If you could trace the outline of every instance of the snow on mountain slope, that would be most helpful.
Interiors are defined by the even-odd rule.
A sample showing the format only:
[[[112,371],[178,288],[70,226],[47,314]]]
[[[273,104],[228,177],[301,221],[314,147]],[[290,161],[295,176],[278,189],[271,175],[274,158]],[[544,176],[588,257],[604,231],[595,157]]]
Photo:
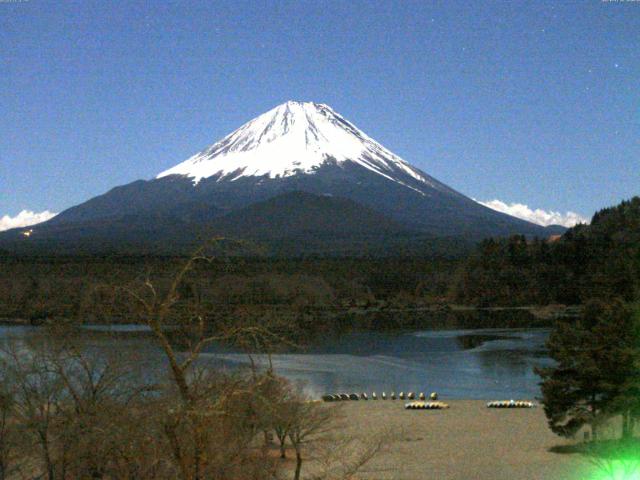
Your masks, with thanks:
[[[196,185],[202,179],[217,176],[217,181],[233,181],[243,177],[258,177],[279,178],[302,174],[312,174],[324,164],[334,161],[339,165],[349,162],[356,164],[388,179],[423,194],[421,186],[444,191],[452,191],[447,187],[421,172],[365,134],[325,104],[289,101],[255,118],[210,147],[179,164],[159,174],[157,178],[175,174],[190,177]]]

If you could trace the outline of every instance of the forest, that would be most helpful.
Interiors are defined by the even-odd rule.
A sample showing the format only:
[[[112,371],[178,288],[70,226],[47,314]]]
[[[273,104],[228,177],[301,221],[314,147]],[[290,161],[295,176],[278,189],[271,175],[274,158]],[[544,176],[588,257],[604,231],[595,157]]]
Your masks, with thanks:
[[[553,241],[537,239],[527,239],[521,236],[498,240],[489,239],[482,242],[474,253],[463,262],[454,281],[452,300],[463,303],[477,305],[517,305],[557,303],[578,305],[594,298],[620,297],[627,302],[637,299],[640,291],[640,197],[635,197],[616,206],[597,211],[589,225],[578,225],[570,229],[561,237]]]
[[[590,299],[618,296],[629,302],[638,297],[640,286],[640,196],[597,212],[589,225],[576,225],[559,238],[543,239],[514,236],[509,238],[484,240],[468,255],[437,257],[426,255],[371,257],[264,257],[215,256],[210,261],[198,265],[184,288],[200,296],[213,306],[225,309],[250,306],[282,312],[305,313],[316,319],[337,318],[336,314],[360,311],[444,311],[461,306],[472,308],[562,305],[577,306]],[[100,314],[95,308],[98,291],[105,286],[126,285],[148,276],[166,283],[184,261],[184,257],[102,255],[98,256],[16,256],[0,252],[0,267],[4,274],[0,279],[0,318],[12,321],[18,319],[30,323],[85,316],[87,321],[99,321]]]

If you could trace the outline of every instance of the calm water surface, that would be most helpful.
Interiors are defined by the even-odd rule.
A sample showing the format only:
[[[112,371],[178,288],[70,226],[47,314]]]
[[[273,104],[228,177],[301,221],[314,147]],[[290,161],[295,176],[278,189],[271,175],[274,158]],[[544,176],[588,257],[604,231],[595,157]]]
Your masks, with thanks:
[[[303,384],[309,394],[317,396],[327,393],[401,391],[427,392],[436,391],[446,398],[498,399],[523,398],[531,399],[539,395],[538,378],[533,372],[533,367],[548,365],[552,362],[545,356],[544,343],[550,331],[546,329],[476,329],[403,332],[399,333],[365,332],[347,334],[335,339],[329,339],[301,353],[278,354],[272,357],[273,365],[278,373]],[[90,341],[102,347],[131,349],[146,359],[149,365],[163,365],[162,355],[144,328],[123,326],[117,339],[93,334]],[[202,354],[202,363],[230,369],[247,366],[249,362],[247,355],[212,348]],[[0,327],[0,338],[11,336],[26,337],[33,331],[33,327]],[[258,356],[257,361],[266,365],[266,358]],[[99,326],[95,331],[105,329]]]

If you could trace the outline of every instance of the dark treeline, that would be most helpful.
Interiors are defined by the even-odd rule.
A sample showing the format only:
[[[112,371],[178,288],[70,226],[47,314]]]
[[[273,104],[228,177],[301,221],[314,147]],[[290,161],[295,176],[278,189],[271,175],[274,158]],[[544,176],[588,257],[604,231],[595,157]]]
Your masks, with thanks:
[[[457,302],[476,305],[542,305],[552,303],[578,305],[594,298],[620,297],[627,302],[634,301],[640,291],[640,196],[613,207],[601,210],[594,215],[590,225],[578,225],[570,229],[560,238],[549,240],[528,240],[521,236],[500,240],[487,240],[481,243],[477,251],[461,266],[455,281],[452,297]]]
[[[258,305],[276,308],[318,310],[343,310],[354,307],[424,305],[446,303],[452,277],[460,261],[417,258],[389,258],[377,259],[355,258],[312,258],[302,259],[248,258],[230,258],[199,264],[183,288],[192,290],[213,304],[229,307],[244,305]],[[45,319],[76,318],[84,312],[90,312],[96,299],[96,292],[101,286],[127,284],[148,276],[167,283],[184,261],[184,257],[125,257],[121,256],[85,257],[17,257],[5,256],[0,262],[3,274],[0,278],[0,317],[7,319],[25,319],[36,323]]]
[[[626,301],[633,301],[640,289],[640,198],[636,198],[596,213],[590,225],[578,225],[557,239],[527,239],[521,236],[484,240],[470,256],[458,258],[411,257],[359,258],[324,258],[226,257],[198,265],[185,289],[205,298],[213,305],[234,306],[266,306],[291,312],[310,311],[315,314],[358,309],[399,311],[458,305],[482,307],[547,305],[552,304],[579,305],[595,297],[621,297]],[[34,322],[59,318],[75,318],[92,311],[97,289],[104,285],[126,284],[148,276],[167,282],[185,258],[174,256],[36,256],[22,257],[5,254],[0,256],[0,319],[24,319]]]

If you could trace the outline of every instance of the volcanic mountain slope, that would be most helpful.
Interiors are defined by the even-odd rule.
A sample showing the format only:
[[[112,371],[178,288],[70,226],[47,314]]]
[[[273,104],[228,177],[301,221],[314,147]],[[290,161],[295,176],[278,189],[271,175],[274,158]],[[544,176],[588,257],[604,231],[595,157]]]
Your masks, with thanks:
[[[95,237],[110,236],[114,245],[126,232],[153,229],[154,242],[162,242],[163,236],[179,243],[175,230],[192,237],[195,231],[210,231],[226,224],[220,218],[256,203],[290,192],[301,192],[350,200],[381,216],[380,229],[385,222],[400,226],[399,230],[417,232],[431,236],[463,236],[476,239],[520,233],[528,235],[547,236],[550,230],[486,208],[414,167],[372,139],[325,104],[287,102],[255,118],[210,147],[148,181],[138,181],[119,187],[63,212],[48,222],[37,226],[34,233],[64,243],[66,235],[79,239],[85,231]],[[287,213],[282,211],[268,218],[243,215],[244,227],[235,229],[240,236],[254,225],[267,226]],[[337,202],[325,202],[323,213],[326,218],[310,215],[308,221],[327,226],[327,218],[335,217],[345,206]],[[352,216],[353,228],[341,222],[345,234],[359,231],[357,216]],[[120,226],[111,230],[103,227],[108,224]],[[328,214],[327,208],[337,208],[333,215]]]
[[[177,254],[191,251],[207,238],[215,237],[229,240],[238,239],[247,241],[231,247],[233,251],[251,255],[264,253],[281,255],[326,254],[340,254],[357,255],[377,253],[384,255],[384,247],[392,247],[404,250],[423,246],[434,239],[412,230],[373,210],[348,199],[302,192],[287,192],[233,211],[226,215],[210,218],[205,222],[200,220],[210,213],[205,207],[200,212],[190,208],[191,217],[183,218],[171,212],[161,214],[147,213],[143,215],[131,214],[76,223],[60,223],[14,230],[3,235],[1,244],[8,247],[10,251],[22,253],[49,251],[65,254],[108,252],[127,253]],[[22,232],[31,230],[35,233],[26,238]]]

